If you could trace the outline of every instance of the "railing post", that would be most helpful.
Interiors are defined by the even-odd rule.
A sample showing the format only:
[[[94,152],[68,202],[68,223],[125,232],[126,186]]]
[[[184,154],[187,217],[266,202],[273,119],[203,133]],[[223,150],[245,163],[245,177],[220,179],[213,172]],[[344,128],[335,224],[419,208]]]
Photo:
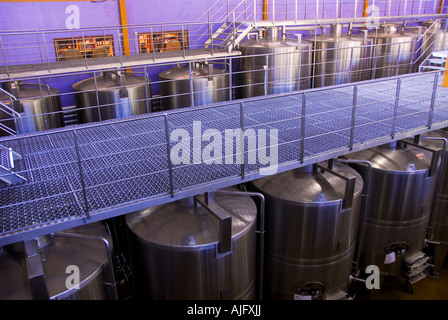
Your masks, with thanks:
[[[394,107],[394,112],[392,126],[391,134],[391,138],[394,139],[395,135],[396,122],[398,111],[399,100],[401,87],[401,78],[398,78],[397,81],[396,91]]]
[[[436,96],[437,92],[439,75],[439,72],[435,72],[435,76],[434,81],[432,95],[431,99],[430,110],[428,120],[428,129],[431,129],[433,116],[435,105]]]
[[[172,164],[170,152],[170,136],[168,118],[167,114],[164,114],[165,130],[166,141],[167,155],[167,162],[169,173],[169,179],[170,193],[171,197],[174,197],[174,193],[173,176]]]
[[[9,78],[10,75],[9,68],[8,66],[5,52],[2,40],[2,38],[0,35],[0,47],[2,51],[3,58],[5,63],[6,72]]]
[[[257,20],[256,13],[256,0],[253,0],[253,8],[254,22],[255,24]]]
[[[51,72],[50,64],[49,61],[47,48],[45,38],[43,31],[42,34],[44,46],[46,58],[47,61],[48,71]]]
[[[191,107],[195,106],[194,91],[193,74],[194,74],[192,68],[192,62],[190,62],[188,63],[189,67],[189,79],[190,97],[190,101]]]
[[[241,156],[241,176],[243,180],[245,176],[245,166],[244,162],[245,158],[245,150],[244,131],[244,115],[243,102],[241,102],[240,105],[240,128],[241,130],[240,135],[241,133],[240,140],[240,144],[241,150],[240,148]],[[235,151],[238,152],[238,150]]]
[[[306,103],[306,96],[304,92],[302,95],[302,99],[301,118],[301,126],[300,149],[299,159],[300,163],[303,163],[304,159],[304,149],[305,131],[305,127]]]
[[[351,130],[350,135],[349,150],[352,151],[353,147],[354,136],[355,128],[355,120],[356,114],[357,102],[358,86],[354,84],[353,99],[352,109],[351,122]]]
[[[90,220],[90,213],[85,184],[83,171],[80,153],[79,148],[78,138],[77,135],[76,130],[72,130],[73,134],[75,151],[77,159],[77,161],[79,172],[80,180],[82,188],[83,197],[85,205],[86,214],[86,218]]]

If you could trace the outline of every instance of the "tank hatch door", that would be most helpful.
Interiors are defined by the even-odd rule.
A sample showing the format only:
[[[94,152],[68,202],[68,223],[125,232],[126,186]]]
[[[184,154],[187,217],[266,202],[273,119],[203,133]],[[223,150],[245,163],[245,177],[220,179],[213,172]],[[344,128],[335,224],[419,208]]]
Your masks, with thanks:
[[[319,282],[305,282],[307,283],[302,283],[296,287],[294,295],[294,300],[321,300],[325,291],[325,285]]]

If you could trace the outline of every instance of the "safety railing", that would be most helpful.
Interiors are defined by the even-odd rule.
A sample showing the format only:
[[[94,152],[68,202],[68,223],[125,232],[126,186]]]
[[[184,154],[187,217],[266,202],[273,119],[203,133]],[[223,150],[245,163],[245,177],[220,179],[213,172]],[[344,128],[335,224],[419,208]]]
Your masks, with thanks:
[[[1,187],[0,242],[16,241],[20,237],[46,233],[56,229],[62,230],[68,223],[77,224],[103,219],[203,192],[252,180],[267,174],[272,174],[335,157],[361,149],[448,126],[448,89],[441,86],[440,72],[427,72],[393,77],[246,99],[229,101],[100,122],[0,139],[0,144],[22,155],[22,160],[16,162],[16,172],[27,179],[25,183]]]
[[[375,39],[376,33],[360,28],[344,29],[337,47],[333,46],[321,47],[312,44],[328,43],[320,40],[329,38],[329,30],[323,32],[325,26],[308,28],[309,36],[304,37],[292,28],[279,35],[278,41],[283,41],[286,51],[258,54],[246,54],[242,56],[225,56],[220,58],[145,64],[135,67],[104,68],[100,70],[72,71],[63,74],[16,78],[15,82],[24,86],[32,85],[36,88],[30,93],[26,90],[17,92],[17,97],[4,89],[0,89],[0,135],[33,132],[68,125],[67,118],[75,119],[72,123],[92,122],[183,107],[198,106],[219,102],[326,86],[399,75],[418,71],[422,55],[427,54],[422,48],[432,48],[437,40],[421,28],[406,28],[403,37],[396,43],[378,43]],[[441,48],[448,49],[448,37],[440,29],[438,36],[443,39]],[[10,80],[2,80],[0,84],[5,88],[10,86]],[[250,33],[250,37],[257,38],[257,33]],[[268,38],[265,43],[271,43]]]
[[[381,0],[367,2],[359,0],[323,0],[319,1],[299,0],[242,0],[236,1],[218,0],[202,15],[195,21],[189,22],[157,23],[121,26],[105,26],[88,28],[15,31],[0,31],[0,65],[2,73],[11,74],[14,66],[25,65],[21,70],[28,70],[31,75],[35,64],[45,64],[49,70],[59,67],[70,69],[74,60],[81,61],[84,66],[91,69],[102,67],[113,60],[97,60],[115,57],[114,61],[126,66],[131,56],[145,55],[146,58],[156,60],[156,54],[176,50],[179,59],[185,58],[185,50],[205,50],[212,55],[214,50],[221,49],[217,46],[204,46],[216,31],[225,23],[229,25],[227,38],[220,43],[232,47],[238,29],[243,25],[267,20],[272,22],[291,21],[319,24],[323,21],[335,23],[351,21],[366,24],[376,24],[380,19],[399,18],[403,20],[446,16],[445,1],[403,0],[399,1]]]

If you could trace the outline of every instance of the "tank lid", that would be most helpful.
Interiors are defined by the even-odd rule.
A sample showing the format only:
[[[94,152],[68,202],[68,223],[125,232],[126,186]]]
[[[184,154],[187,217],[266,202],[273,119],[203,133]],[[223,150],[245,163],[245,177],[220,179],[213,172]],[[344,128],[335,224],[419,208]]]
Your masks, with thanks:
[[[387,24],[382,24],[380,27],[380,32],[386,34],[396,34],[398,31],[398,25],[390,23],[385,23]]]
[[[278,27],[273,26],[271,27],[267,27],[266,30],[266,38],[274,40],[278,38],[279,31]]]
[[[117,90],[121,88],[121,82],[120,78],[115,74],[111,72],[102,72],[101,76],[97,76],[95,82],[95,77],[88,78],[75,83],[71,87],[75,90],[81,91],[94,90],[97,88],[101,90],[106,90],[108,89],[113,90]],[[140,86],[145,85],[145,78],[140,76],[128,75],[124,75],[124,82],[127,87],[136,86]]]
[[[346,159],[365,160],[371,163],[373,168],[386,171],[403,172],[419,170],[425,170],[429,169],[431,165],[432,153],[423,149],[412,146],[409,145],[403,148],[397,148],[390,144],[376,147],[346,155]]]
[[[341,200],[344,198],[346,187],[346,181],[329,172],[323,172],[320,170],[308,170],[312,167],[305,167],[288,171],[256,180],[252,182],[255,187],[263,193],[281,199],[288,201],[311,203]],[[361,177],[355,170],[344,164],[336,163],[332,170],[346,177],[356,177],[355,195],[360,194],[363,186],[363,181]],[[320,163],[324,168],[327,164]]]
[[[24,83],[21,81],[14,81],[7,83],[3,83],[3,87],[5,91],[7,91],[17,98],[22,100],[27,99],[41,99],[42,96],[45,97],[49,95],[55,95],[59,94],[59,90],[55,88],[49,87],[45,85],[42,85],[30,83]],[[4,92],[0,92],[0,101],[10,101],[10,97],[6,94]]]
[[[128,227],[141,241],[158,245],[172,247],[191,247],[204,246],[217,243],[219,240],[219,220],[212,214],[204,208],[200,206],[193,206],[178,202],[174,202],[162,205],[131,213],[125,216],[126,222]],[[235,195],[216,193],[215,198],[216,203],[231,216],[232,239],[242,233],[255,223],[257,213],[257,209],[255,203],[250,196],[242,195]]]
[[[342,24],[334,24],[330,26],[330,35],[336,37],[340,37],[342,34]]]

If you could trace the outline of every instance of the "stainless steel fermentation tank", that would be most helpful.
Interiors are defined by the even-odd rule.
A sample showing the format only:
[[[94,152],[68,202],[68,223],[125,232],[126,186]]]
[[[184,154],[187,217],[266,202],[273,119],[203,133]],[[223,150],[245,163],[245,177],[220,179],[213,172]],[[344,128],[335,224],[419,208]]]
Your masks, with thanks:
[[[75,92],[75,98],[78,117],[79,122],[84,123],[106,120],[125,117],[147,113],[151,111],[150,103],[151,87],[148,79],[144,77],[133,75],[127,75],[121,72],[108,72],[101,72],[101,76],[95,76],[75,83],[72,87]]]
[[[349,159],[368,161],[371,165],[371,171],[368,186],[369,192],[360,218],[359,235],[357,242],[357,255],[359,255],[359,270],[365,270],[368,265],[377,265],[382,275],[397,276],[402,274],[403,259],[410,252],[423,250],[436,186],[440,160],[440,151],[431,152],[420,146],[396,142],[389,144],[365,150],[344,156]],[[368,174],[365,166],[353,164],[354,168],[359,171],[365,180]]]
[[[361,34],[357,35],[349,34],[342,34],[342,24],[331,25],[329,34],[323,34],[307,39],[313,43],[314,53],[314,70],[313,75],[314,87],[321,87],[330,85],[334,85],[371,79],[372,59],[371,55],[372,49],[372,40],[365,37]]]
[[[427,238],[435,243],[434,259],[433,261],[435,273],[440,273],[443,262],[448,252],[448,159],[447,150],[445,144],[448,138],[448,128],[424,133],[420,143],[424,146],[442,150],[445,146],[445,151],[443,155],[443,162],[441,166],[441,170],[438,185],[436,189],[433,208],[429,225],[430,231]]]
[[[83,226],[17,243],[3,247],[0,253],[0,300],[55,299],[84,300],[102,300],[117,299],[117,294],[114,286],[115,282],[111,258],[112,240],[104,225],[100,223],[94,223]],[[72,287],[78,283],[78,288]]]
[[[173,109],[186,107],[206,105],[218,102],[230,100],[229,75],[226,70],[214,67],[212,63],[207,64],[197,64],[177,67],[169,69],[159,73],[159,78],[160,82],[159,87],[161,99],[161,105],[163,110]]]
[[[372,31],[368,33],[368,37],[373,41],[374,50],[372,64],[372,78],[380,78],[394,76],[414,72],[416,69],[414,64],[416,57],[416,51],[418,48],[418,35],[413,32],[408,32],[398,25],[390,23],[385,23],[380,26],[378,30]]]
[[[47,85],[43,85],[28,83],[23,83],[20,81],[3,83],[3,91],[0,91],[0,102],[4,105],[0,105],[0,123],[6,127],[5,130],[0,129],[0,136],[18,133],[27,133],[55,128],[64,126],[61,101],[58,90]]]
[[[126,215],[126,222],[130,234],[131,262],[134,273],[137,298],[162,300],[167,299],[199,300],[208,299],[212,300],[227,299],[254,299],[256,283],[256,228],[257,206],[249,195],[217,193],[210,193],[146,209]]]
[[[349,282],[354,254],[359,210],[362,195],[363,181],[360,175],[346,164],[336,163],[329,169],[325,162],[270,176],[251,182],[252,188],[266,197],[266,220],[264,292],[267,299],[344,299]]]
[[[236,94],[238,98],[247,98],[256,96],[281,93],[311,88],[312,58],[312,44],[308,41],[283,37],[279,37],[279,30],[275,27],[271,27],[266,29],[266,37],[256,39],[252,39],[239,44],[239,49],[242,53],[242,57],[239,61],[239,65],[236,70],[237,78],[237,85]]]

